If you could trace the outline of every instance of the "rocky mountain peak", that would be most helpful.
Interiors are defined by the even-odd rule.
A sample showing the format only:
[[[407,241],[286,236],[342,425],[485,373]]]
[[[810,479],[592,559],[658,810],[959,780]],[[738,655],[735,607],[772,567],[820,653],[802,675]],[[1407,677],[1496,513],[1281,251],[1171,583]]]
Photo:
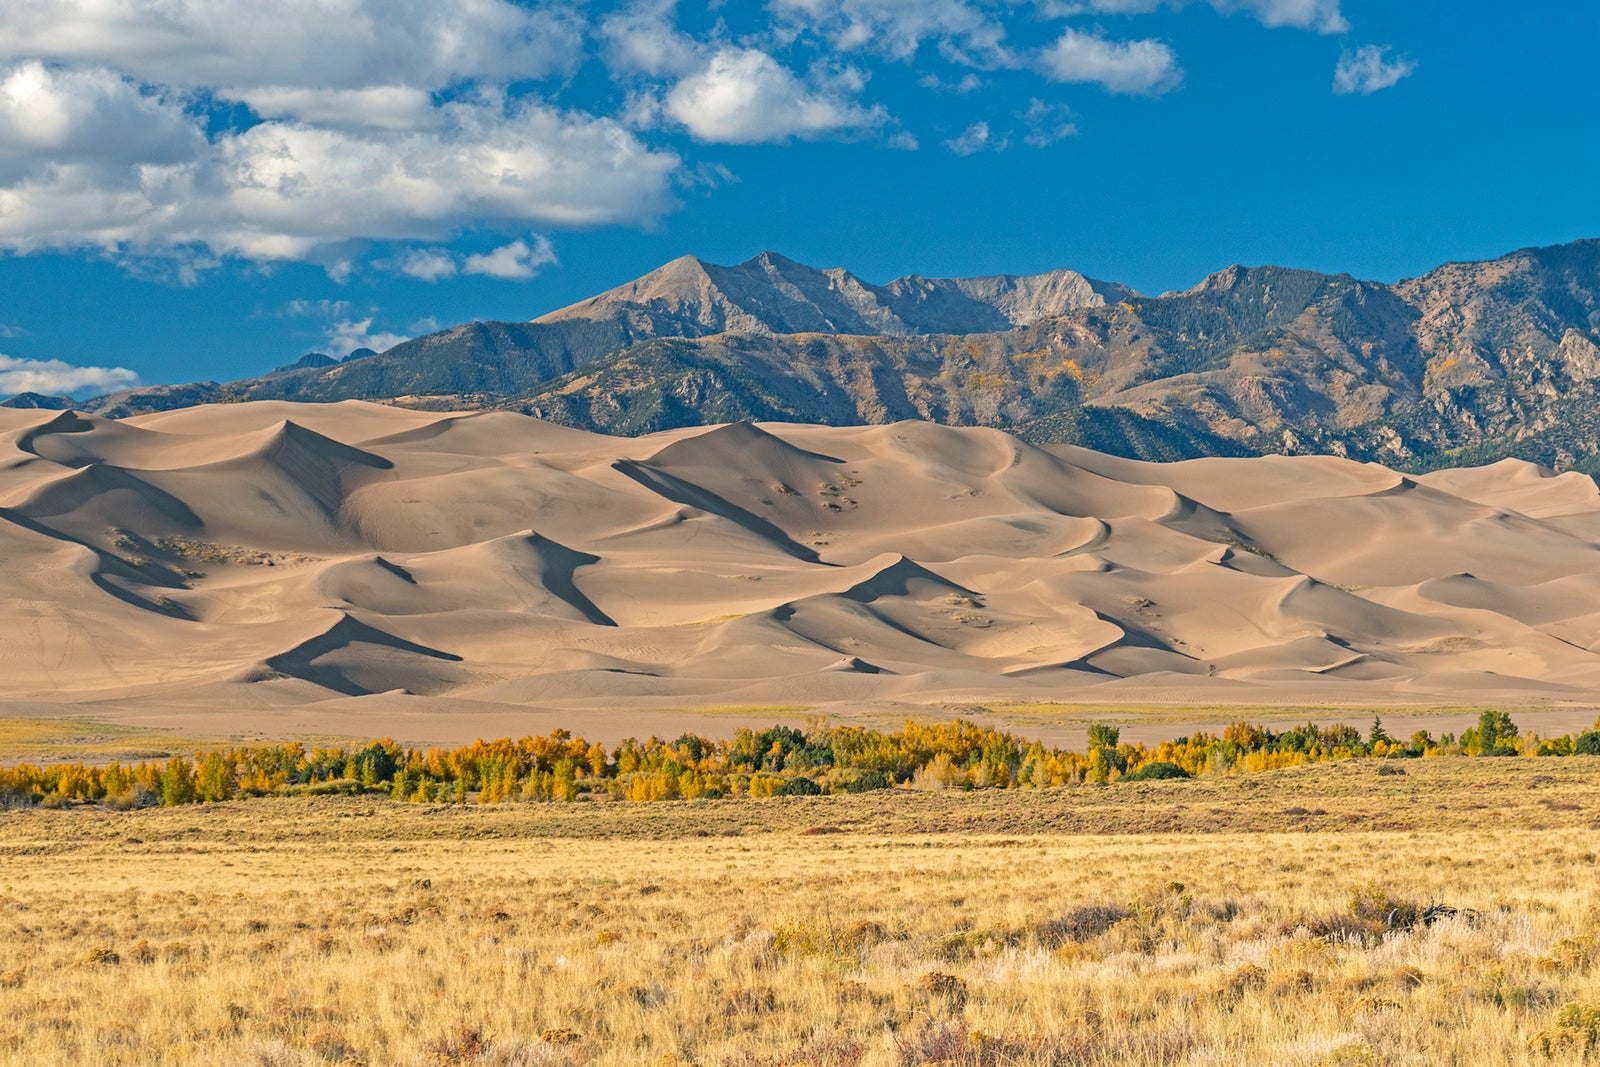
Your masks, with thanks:
[[[1124,455],[1161,459],[1270,452],[1317,452],[1416,467],[1489,462],[1507,456],[1600,472],[1600,240],[1524,250],[1494,260],[1451,264],[1395,285],[1278,266],[1229,266],[1187,290],[1150,297],[1067,270],[950,279],[911,274],[877,285],[841,268],[817,269],[770,250],[728,267],[685,255],[617,288],[528,322],[478,322],[428,335],[354,362],[294,368],[241,382],[146,387],[83,403],[93,413],[114,416],[239,399],[369,399],[445,409],[509,407],[571,426],[624,433],[746,420],[869,423],[909,419],[1011,428],[1038,442],[1079,442]]]

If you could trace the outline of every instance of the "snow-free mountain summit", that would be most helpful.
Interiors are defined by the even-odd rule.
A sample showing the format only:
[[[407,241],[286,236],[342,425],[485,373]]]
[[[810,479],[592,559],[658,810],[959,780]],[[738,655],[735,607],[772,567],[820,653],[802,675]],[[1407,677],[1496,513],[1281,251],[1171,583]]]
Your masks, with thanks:
[[[1440,268],[1393,285],[1282,267],[1228,267],[1188,290],[1151,297],[1065,269],[1040,275],[950,279],[907,277],[876,286],[840,269],[816,270],[769,252],[732,267],[684,257],[613,290],[526,322],[473,322],[406,342],[383,353],[338,361],[309,359],[258,378],[128,390],[85,403],[84,410],[115,417],[217,401],[365,399],[430,410],[508,409],[585,429],[630,434],[749,418],[859,426],[910,418],[1008,429],[1033,442],[1080,443],[1134,458],[1316,452],[1375,460],[1409,470],[1516,457],[1559,467],[1596,468],[1600,434],[1600,241],[1589,240]]]

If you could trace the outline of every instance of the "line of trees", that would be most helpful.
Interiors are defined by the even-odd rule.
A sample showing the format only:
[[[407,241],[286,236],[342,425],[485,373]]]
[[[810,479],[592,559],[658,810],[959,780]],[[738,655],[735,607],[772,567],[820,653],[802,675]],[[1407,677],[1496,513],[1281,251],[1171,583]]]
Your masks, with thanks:
[[[626,738],[611,750],[559,729],[546,736],[480,741],[458,748],[407,749],[386,738],[360,747],[307,747],[298,743],[236,747],[128,765],[51,764],[0,768],[0,806],[61,806],[77,801],[101,802],[115,808],[201,803],[270,795],[385,794],[399,801],[440,803],[573,800],[600,796],[629,801],[854,793],[896,787],[935,789],[1040,788],[1276,770],[1325,759],[1600,755],[1600,721],[1590,730],[1548,739],[1522,733],[1506,713],[1491,710],[1459,738],[1448,734],[1436,740],[1423,730],[1404,740],[1390,737],[1376,717],[1365,737],[1351,725],[1303,725],[1281,731],[1240,722],[1217,734],[1199,733],[1149,746],[1121,741],[1118,727],[1091,724],[1084,752],[1055,748],[965,720],[933,725],[910,723],[896,731],[819,724],[737,731],[731,739],[712,740],[686,733],[675,740]]]

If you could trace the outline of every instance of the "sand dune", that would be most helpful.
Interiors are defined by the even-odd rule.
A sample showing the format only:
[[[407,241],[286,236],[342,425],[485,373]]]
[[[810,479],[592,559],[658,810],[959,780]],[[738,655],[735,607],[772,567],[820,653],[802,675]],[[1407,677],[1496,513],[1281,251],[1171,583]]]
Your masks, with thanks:
[[[912,423],[856,428],[741,424],[614,440],[503,413],[440,416],[355,402],[321,406],[272,403],[194,408],[116,422],[70,413],[0,409],[0,563],[5,601],[0,702],[106,707],[349,708],[351,697],[385,707],[565,709],[577,716],[629,706],[1130,699],[1408,703],[1505,699],[1586,701],[1600,697],[1600,496],[1592,479],[1513,463],[1415,477],[1325,457],[1137,463],[1068,447],[1036,449],[1000,432]]]

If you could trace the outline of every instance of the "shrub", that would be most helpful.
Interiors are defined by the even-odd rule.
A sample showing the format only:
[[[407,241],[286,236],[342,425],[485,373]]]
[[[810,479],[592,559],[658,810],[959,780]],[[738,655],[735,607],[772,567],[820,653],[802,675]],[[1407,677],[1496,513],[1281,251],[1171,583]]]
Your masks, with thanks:
[[[1592,755],[1600,755],[1600,731],[1590,730],[1580,734],[1575,743],[1574,750],[1577,754]]]
[[[1073,1064],[1093,1062],[1176,1062],[1182,1059],[1187,1046],[1162,1035],[1150,1039],[1134,1038],[1093,1048],[1088,1041],[1060,1035],[1048,1038],[995,1034],[970,1029],[958,1015],[937,1015],[922,1021],[919,1025],[902,1027],[893,1033],[894,1056],[901,1067],[925,1067],[935,1064],[953,1067],[1009,1067],[1020,1064]],[[831,1061],[820,1061],[832,1067]],[[808,1065],[815,1061],[800,1061]]]
[[[808,956],[819,955],[826,951],[832,951],[834,939],[826,929],[806,920],[801,919],[791,923],[778,924],[774,927],[772,947],[775,952],[798,956]]]
[[[1561,938],[1554,943],[1546,956],[1536,962],[1541,969],[1550,970],[1581,972],[1588,967],[1595,947],[1593,934]]]
[[[965,774],[957,767],[948,753],[940,752],[924,766],[917,770],[913,778],[913,783],[917,789],[944,790],[952,788],[966,781]]]
[[[1114,904],[1088,904],[1073,908],[1057,918],[1047,922],[1039,928],[1038,935],[1041,942],[1051,947],[1068,942],[1084,942],[1098,937],[1131,915],[1127,907]]]
[[[1349,913],[1356,920],[1377,930],[1403,930],[1415,925],[1421,917],[1422,910],[1416,903],[1390,897],[1385,890],[1374,885],[1351,892]]]
[[[445,1035],[432,1042],[428,1048],[429,1058],[427,1062],[443,1067],[474,1062],[483,1056],[489,1049],[489,1044],[485,1039],[481,1028],[461,1022]]]
[[[953,1007],[960,1007],[966,1003],[968,992],[967,984],[957,976],[940,972],[929,972],[920,977],[915,984],[915,989],[924,995],[941,1000]]]
[[[540,1040],[549,1045],[559,1045],[572,1044],[581,1040],[581,1035],[566,1026],[557,1028],[547,1028],[541,1031]]]
[[[773,796],[816,796],[822,793],[821,787],[813,780],[804,776],[798,776],[784,783],[773,792]]]
[[[359,780],[344,778],[310,784],[289,786],[286,791],[289,796],[308,796],[312,797],[336,795],[359,795],[366,791]]]
[[[890,779],[884,772],[875,770],[867,770],[839,782],[840,791],[853,794],[882,789],[890,788]]]
[[[1139,781],[1154,780],[1187,779],[1192,777],[1190,773],[1174,763],[1166,761],[1156,761],[1124,776],[1121,781]]]
[[[900,1063],[909,1067],[916,1067],[928,1063],[953,1063],[965,1058],[970,1051],[967,1026],[961,1020],[953,1018],[939,1018],[928,1020],[915,1030],[896,1034],[894,1039]]]
[[[1347,910],[1307,921],[1304,925],[1313,936],[1333,941],[1358,941],[1370,943],[1382,938],[1387,932],[1408,929],[1424,919],[1424,909],[1412,902],[1390,897],[1385,890],[1374,885],[1352,891]]]
[[[1529,1050],[1549,1057],[1586,1056],[1600,1045],[1600,1006],[1569,1002],[1555,1013],[1551,1028],[1537,1032],[1529,1041]]]

